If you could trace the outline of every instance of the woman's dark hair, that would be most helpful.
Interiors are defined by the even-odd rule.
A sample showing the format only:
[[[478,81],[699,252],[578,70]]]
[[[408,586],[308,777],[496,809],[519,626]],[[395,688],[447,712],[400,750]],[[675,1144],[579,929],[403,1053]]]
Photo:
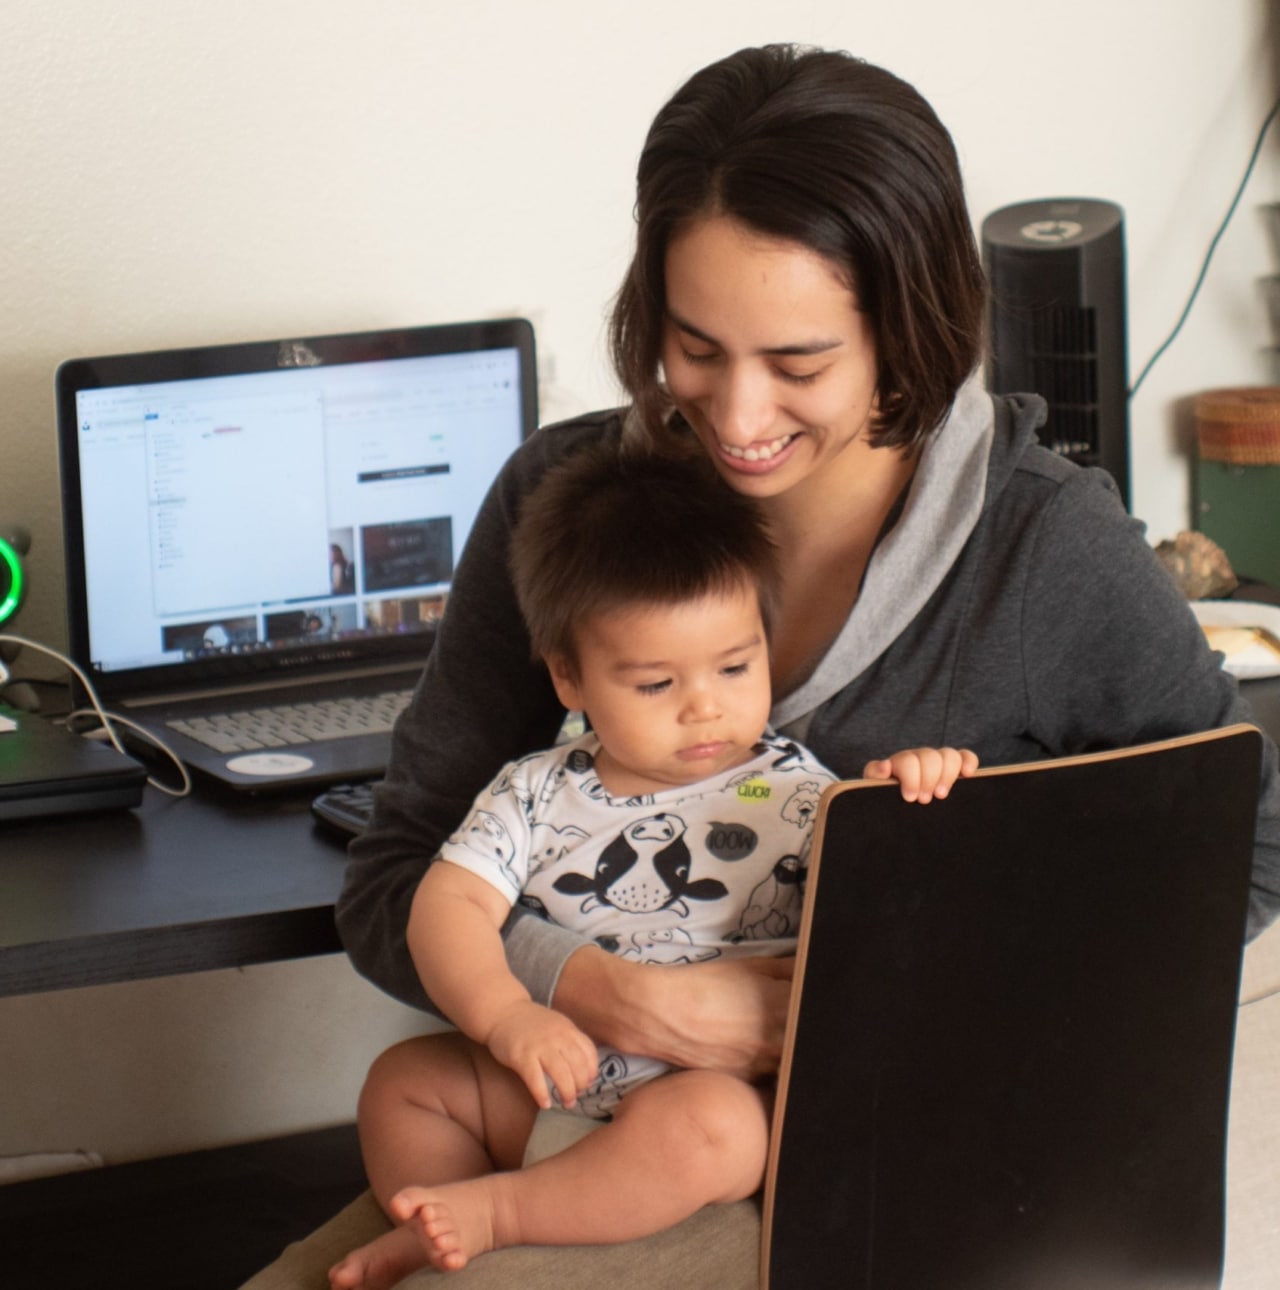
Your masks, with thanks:
[[[781,587],[777,552],[756,502],[730,488],[706,457],[673,457],[610,442],[586,446],[549,470],[523,502],[512,537],[510,563],[514,585],[536,657],[561,656],[577,670],[576,632],[586,618],[626,607],[681,604],[707,595],[734,591],[745,584],[757,591],[766,636],[775,617]]]
[[[669,241],[698,216],[722,214],[765,236],[799,244],[829,260],[847,282],[870,321],[876,347],[878,408],[870,441],[877,446],[911,449],[943,419],[958,389],[979,363],[983,345],[986,287],[952,139],[932,109],[913,87],[885,70],[841,52],[774,45],[742,50],[696,73],[659,112],[646,139],[637,170],[636,252],[615,304],[609,333],[614,366],[634,405],[634,416],[645,438],[660,444],[672,404],[658,377],[665,306],[664,264]]]

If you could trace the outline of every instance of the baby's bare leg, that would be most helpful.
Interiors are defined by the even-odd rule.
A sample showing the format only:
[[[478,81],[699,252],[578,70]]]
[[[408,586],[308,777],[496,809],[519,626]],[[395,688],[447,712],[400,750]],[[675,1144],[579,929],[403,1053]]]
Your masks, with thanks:
[[[457,1033],[412,1039],[387,1051],[375,1061],[361,1094],[358,1117],[362,1149],[371,1188],[385,1211],[397,1222],[389,1203],[392,1196],[410,1184],[444,1184],[518,1166],[537,1110],[520,1080],[477,1045]],[[426,1262],[435,1249],[417,1227],[400,1227],[348,1255],[329,1271],[334,1290],[383,1290]]]
[[[708,1071],[686,1071],[666,1076],[631,1093],[618,1108],[613,1121],[559,1154],[519,1171],[487,1175],[440,1187],[408,1187],[391,1201],[394,1214],[417,1225],[433,1251],[430,1262],[446,1271],[459,1268],[478,1253],[515,1244],[552,1245],[613,1243],[647,1235],[675,1224],[708,1203],[736,1201],[752,1194],[762,1182],[768,1143],[768,1103],[762,1091],[726,1075]]]

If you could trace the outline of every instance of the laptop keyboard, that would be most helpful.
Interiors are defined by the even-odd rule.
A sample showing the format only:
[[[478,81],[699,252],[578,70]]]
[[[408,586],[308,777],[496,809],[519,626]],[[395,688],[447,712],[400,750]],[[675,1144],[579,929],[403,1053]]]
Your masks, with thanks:
[[[314,798],[311,805],[311,811],[319,821],[344,836],[359,834],[370,824],[373,808],[374,782],[365,781],[360,783],[334,785]]]
[[[170,720],[166,724],[175,731],[220,753],[230,753],[295,746],[353,736],[389,732],[398,714],[407,704],[413,691],[406,689],[367,696],[277,705],[219,714],[204,715]]]

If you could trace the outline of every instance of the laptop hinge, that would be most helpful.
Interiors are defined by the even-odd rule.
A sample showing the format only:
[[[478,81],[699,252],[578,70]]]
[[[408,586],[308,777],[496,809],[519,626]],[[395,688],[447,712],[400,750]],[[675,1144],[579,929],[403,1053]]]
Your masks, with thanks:
[[[397,663],[392,662],[344,671],[339,675],[307,676],[285,673],[255,681],[236,682],[232,685],[225,677],[205,689],[185,689],[178,691],[115,699],[111,701],[126,709],[140,709],[207,699],[230,699],[237,695],[294,688],[387,675],[403,674],[407,676],[421,670],[423,660],[402,660]]]

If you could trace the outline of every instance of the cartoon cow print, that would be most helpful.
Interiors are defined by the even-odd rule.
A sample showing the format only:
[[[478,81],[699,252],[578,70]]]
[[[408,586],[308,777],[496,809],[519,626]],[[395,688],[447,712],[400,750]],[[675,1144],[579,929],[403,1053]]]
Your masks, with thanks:
[[[515,854],[515,846],[503,823],[496,815],[484,810],[476,810],[464,828],[454,835],[453,841],[499,865],[505,878],[517,892],[520,887],[513,865]]]
[[[805,830],[811,825],[816,816],[823,787],[818,782],[806,780],[799,784],[784,805],[781,812],[782,818]]]
[[[546,778],[538,795],[538,806],[545,808],[561,790],[567,781],[567,773],[564,765],[557,765]]]
[[[531,817],[534,798],[525,776],[513,774],[513,767],[506,767],[489,788],[490,796],[497,797],[510,792],[518,803],[525,818]],[[522,761],[516,764],[515,769],[523,765]],[[527,757],[524,761],[532,760]]]
[[[589,836],[584,830],[574,825],[559,827],[546,823],[536,823],[531,826],[530,837],[529,874],[530,878],[544,867],[561,859],[577,844]]]
[[[568,872],[555,880],[554,888],[565,895],[586,895],[580,907],[582,914],[607,904],[625,913],[648,913],[668,908],[681,917],[689,914],[688,900],[715,900],[728,894],[723,882],[707,878],[690,881],[692,858],[684,838],[686,827],[682,818],[664,812],[633,822],[600,853],[593,876]]]
[[[619,1087],[628,1075],[628,1067],[625,1057],[619,1053],[610,1053],[601,1060],[597,1076],[582,1096],[582,1101],[592,1107],[592,1113],[596,1115],[608,1114],[622,1101],[622,1092]]]
[[[775,865],[771,873],[754,888],[740,919],[738,929],[727,939],[737,942],[795,936],[798,932],[802,908],[802,869],[800,859],[797,855],[785,855]]]
[[[626,940],[625,945],[621,942],[615,943],[615,949],[624,958],[649,963],[659,963],[667,965],[692,963],[718,957],[721,951],[711,947],[696,948],[689,933],[684,928],[666,928],[632,933]]]
[[[778,754],[771,763],[771,768],[778,770],[785,770],[802,761],[804,751],[798,743],[788,740],[781,744],[781,747],[777,749]]]

